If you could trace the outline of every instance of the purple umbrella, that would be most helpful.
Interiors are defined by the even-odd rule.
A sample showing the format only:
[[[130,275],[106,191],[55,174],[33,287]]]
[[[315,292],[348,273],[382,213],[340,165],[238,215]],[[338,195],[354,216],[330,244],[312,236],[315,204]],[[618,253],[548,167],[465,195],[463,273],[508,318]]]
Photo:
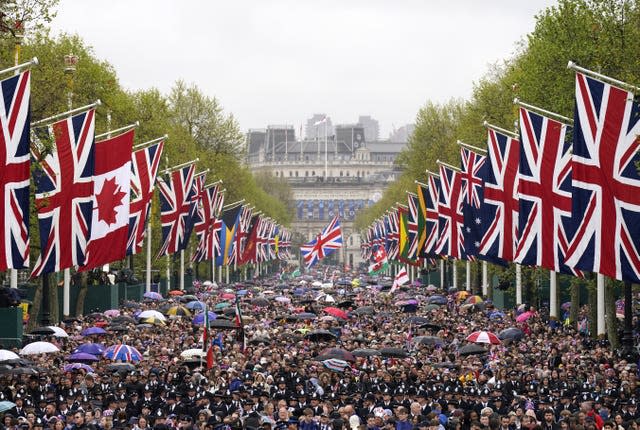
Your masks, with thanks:
[[[96,362],[100,360],[99,358],[94,355],[82,352],[77,352],[66,357],[67,362],[68,361],[77,362]]]
[[[147,292],[142,296],[145,298],[153,300],[163,300],[163,299],[162,295],[156,292]]]
[[[97,355],[101,355],[104,350],[105,350],[105,346],[101,344],[97,343],[86,343],[77,347],[73,352],[74,353],[86,353],[91,354],[97,356]]]
[[[63,371],[66,372],[71,372],[75,370],[84,370],[87,372],[93,373],[94,369],[90,366],[86,364],[80,363],[70,363],[72,364],[67,364],[63,367]]]
[[[200,325],[204,323],[204,319],[205,317],[204,312],[200,312],[202,313],[198,313],[192,320],[193,325]],[[217,315],[213,312],[212,311],[208,311],[209,320],[212,321],[216,319]]]
[[[81,334],[83,336],[100,335],[108,333],[103,329],[99,327],[91,327],[82,331]]]

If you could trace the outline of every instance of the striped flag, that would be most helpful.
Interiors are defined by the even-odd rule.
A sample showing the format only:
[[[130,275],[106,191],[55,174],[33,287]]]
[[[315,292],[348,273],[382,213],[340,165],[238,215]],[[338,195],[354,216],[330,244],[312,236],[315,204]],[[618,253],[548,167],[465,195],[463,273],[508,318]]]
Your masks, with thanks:
[[[410,280],[407,272],[405,267],[402,267],[395,277],[392,287],[390,291],[392,293],[396,291],[399,287],[409,282]]]

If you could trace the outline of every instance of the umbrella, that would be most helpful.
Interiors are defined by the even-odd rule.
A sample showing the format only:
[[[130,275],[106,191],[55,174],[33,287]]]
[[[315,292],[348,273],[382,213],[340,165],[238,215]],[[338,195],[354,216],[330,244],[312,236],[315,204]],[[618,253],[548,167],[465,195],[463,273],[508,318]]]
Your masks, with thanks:
[[[459,301],[465,300],[470,294],[470,292],[466,291],[457,291],[455,294],[456,299]]]
[[[300,320],[315,320],[317,317],[317,315],[313,313],[305,312],[295,315],[295,319]]]
[[[291,299],[287,297],[283,296],[277,296],[276,298],[275,296],[275,301],[279,302],[280,303],[290,303],[291,301]]]
[[[360,349],[355,349],[351,351],[354,356],[358,357],[362,357],[377,356],[381,355],[380,351],[373,349],[366,348],[362,348]]]
[[[513,327],[502,330],[498,334],[499,339],[503,340],[510,339],[516,341],[521,340],[524,336],[524,332],[521,330],[517,328]]]
[[[66,360],[72,362],[95,362],[100,361],[100,358],[92,354],[87,353],[83,352],[76,352],[66,357]]]
[[[204,312],[202,312],[195,315],[192,320],[192,324],[196,325],[200,325],[204,324],[205,316]],[[207,311],[210,322],[216,320],[217,318],[217,314],[211,311]]]
[[[481,297],[476,295],[468,297],[465,301],[465,304],[475,304],[482,303],[483,301]]]
[[[252,345],[258,345],[261,343],[265,344],[266,345],[271,343],[271,341],[270,339],[266,337],[262,337],[258,336],[251,339],[248,343]]]
[[[188,349],[183,351],[180,353],[180,357],[184,359],[188,359],[196,357],[197,358],[201,358],[206,356],[207,352],[202,350],[201,348],[191,348],[193,349]]]
[[[353,306],[354,304],[353,300],[344,300],[337,304],[337,307],[342,308],[349,308]]]
[[[169,308],[166,312],[167,315],[176,316],[191,316],[191,311],[187,308],[183,306],[174,306]]]
[[[133,324],[137,323],[135,319],[129,316],[124,315],[120,315],[120,316],[113,318],[111,321],[112,324],[129,324],[129,323]]]
[[[414,316],[407,318],[406,322],[409,324],[413,324],[420,325],[429,323],[430,321],[428,318],[419,316]]]
[[[0,349],[0,362],[4,361],[9,360],[19,359],[20,357],[18,355],[11,351],[4,349]]]
[[[65,338],[69,337],[68,333],[63,329],[61,327],[53,326],[47,326],[55,332],[52,335],[52,336],[61,338]]]
[[[172,296],[183,296],[184,294],[184,292],[180,290],[172,290],[171,292],[170,290],[168,294]]]
[[[375,308],[372,306],[364,306],[356,309],[352,312],[353,314],[358,315],[371,315],[375,313]]]
[[[350,368],[349,364],[346,361],[338,359],[332,358],[333,359],[329,359],[322,361],[324,367],[331,371],[337,372],[340,373],[344,372],[346,369]]]
[[[215,320],[210,322],[210,326],[211,328],[224,329],[228,330],[231,329],[236,329],[237,327],[235,322],[229,320],[223,319],[217,319]]]
[[[36,369],[31,367],[15,367],[17,368],[9,369],[7,373],[18,375],[35,375],[39,373],[40,372]]]
[[[179,297],[181,298],[179,299],[184,302],[196,301],[199,299],[194,295],[190,294]]]
[[[459,368],[459,365],[452,362],[441,362],[433,364],[433,367],[440,368],[446,368],[455,369]]]
[[[307,339],[315,342],[322,341],[327,341],[334,340],[338,337],[335,334],[329,331],[325,330],[315,330],[306,334],[305,337]]]
[[[391,347],[388,347],[380,349],[380,354],[384,357],[392,357],[403,358],[408,356],[409,355],[407,351],[401,348]]]
[[[414,338],[413,342],[417,344],[424,345],[430,345],[441,346],[444,344],[444,340],[436,336],[419,336]]]
[[[322,350],[319,355],[314,358],[315,361],[322,361],[330,359],[338,359],[346,361],[355,362],[356,360],[354,354],[344,349],[340,348],[327,348]]]
[[[435,285],[431,284],[429,284],[426,288],[426,289],[428,292],[432,292],[437,291],[437,287]]]
[[[120,310],[116,309],[111,309],[104,312],[104,315],[111,318],[114,317],[116,317],[120,315]]]
[[[262,306],[260,307],[268,306],[269,304],[269,300],[263,297],[257,297],[259,298],[254,298],[251,302],[252,305],[257,306]]]
[[[458,352],[461,356],[476,355],[486,354],[488,351],[484,348],[478,344],[472,343],[473,344],[468,344],[458,349]]]
[[[129,331],[129,328],[125,326],[119,325],[114,325],[116,326],[111,326],[109,327],[109,331],[118,332],[125,332]]]
[[[533,312],[528,311],[526,312],[525,312],[516,317],[516,322],[524,322],[526,321],[534,315]]]
[[[220,296],[220,297],[225,300],[234,300],[236,296],[232,293],[225,293]]]
[[[427,322],[419,325],[419,328],[437,331],[443,328],[439,325],[434,323]]]
[[[192,310],[196,310],[201,311],[205,309],[207,305],[203,302],[196,300],[194,301],[188,302],[185,306],[187,309]]]
[[[20,355],[46,354],[59,351],[59,348],[53,344],[49,342],[34,342],[29,344],[28,344],[20,351]]]
[[[135,366],[133,364],[129,363],[113,363],[106,366],[106,370],[109,371],[113,371],[124,372],[133,371],[135,370]]]
[[[151,316],[153,317],[148,317],[140,320],[141,324],[140,325],[150,324],[153,325],[161,326],[165,326],[166,324],[164,319],[160,319],[155,316]]]
[[[447,298],[443,296],[439,295],[435,295],[428,298],[427,299],[427,303],[430,304],[443,305],[447,304]]]
[[[146,310],[137,315],[137,317],[139,320],[152,318],[156,318],[163,321],[166,321],[166,317],[161,313],[159,311],[153,310]]]
[[[216,304],[214,308],[214,310],[222,310],[231,306],[231,303],[227,302],[221,302],[217,304]]]
[[[86,343],[77,347],[73,352],[74,353],[86,353],[94,355],[100,355],[104,352],[105,348],[102,344],[96,343]]]
[[[12,409],[16,406],[15,403],[8,401],[0,401],[0,413],[2,413]]]
[[[43,335],[47,336],[52,335],[56,332],[55,331],[52,327],[38,327],[30,332],[29,334],[38,335]]]
[[[324,307],[323,311],[335,317],[343,319],[347,319],[349,318],[347,313],[343,310],[336,307]]]
[[[489,314],[489,318],[493,320],[505,318],[505,314],[502,312],[498,311],[494,311]]]
[[[63,371],[66,372],[71,372],[75,370],[84,370],[89,373],[93,373],[94,369],[90,366],[86,364],[82,363],[70,363],[72,364],[67,364],[63,367]]]
[[[117,360],[129,362],[136,362],[142,360],[142,354],[135,348],[131,346],[123,344],[113,345],[108,348],[103,352],[103,356],[108,359],[113,360]]]
[[[437,310],[440,309],[440,305],[431,303],[433,304],[427,304],[423,309],[428,312],[433,310]]]
[[[89,328],[82,330],[81,335],[83,336],[102,335],[107,333],[103,328],[97,327],[89,327]]]
[[[147,292],[143,294],[143,297],[152,300],[163,300],[163,299],[162,295],[156,292]]]
[[[492,344],[495,345],[500,344],[501,342],[497,335],[491,332],[485,331],[475,331],[470,334],[466,339],[468,341],[478,343]]]

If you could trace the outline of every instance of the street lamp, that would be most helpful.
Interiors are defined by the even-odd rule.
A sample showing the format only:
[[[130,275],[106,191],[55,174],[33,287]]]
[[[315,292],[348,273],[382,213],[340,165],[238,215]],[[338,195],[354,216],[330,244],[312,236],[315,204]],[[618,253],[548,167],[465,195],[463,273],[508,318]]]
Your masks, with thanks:
[[[64,63],[65,65],[64,72],[67,77],[68,103],[68,109],[72,110],[73,86],[73,80],[77,65],[78,61],[78,56],[71,53],[64,56]]]

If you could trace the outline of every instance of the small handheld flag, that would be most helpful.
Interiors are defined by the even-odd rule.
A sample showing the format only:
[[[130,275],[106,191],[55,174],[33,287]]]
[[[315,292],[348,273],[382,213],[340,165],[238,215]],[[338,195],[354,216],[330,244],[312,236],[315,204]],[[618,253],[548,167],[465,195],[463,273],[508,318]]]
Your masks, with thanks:
[[[395,277],[392,287],[390,291],[392,293],[396,291],[399,287],[405,284],[410,281],[410,280],[407,273],[406,268],[402,267]]]

